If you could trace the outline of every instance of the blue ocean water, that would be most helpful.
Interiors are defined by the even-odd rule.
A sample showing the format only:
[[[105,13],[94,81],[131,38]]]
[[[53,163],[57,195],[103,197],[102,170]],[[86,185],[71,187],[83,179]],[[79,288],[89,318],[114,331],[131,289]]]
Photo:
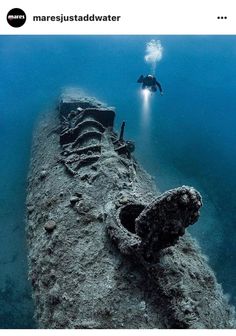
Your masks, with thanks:
[[[162,190],[186,184],[195,186],[203,195],[204,205],[201,218],[190,230],[198,240],[226,293],[230,295],[232,304],[236,304],[236,229],[235,193],[236,187],[236,134],[235,130],[236,116],[236,36],[0,36],[0,71],[1,75],[0,98],[0,130],[1,152],[0,181],[0,328],[26,328],[35,327],[30,285],[27,279],[27,268],[24,220],[26,189],[26,179],[30,155],[31,140],[33,127],[39,113],[54,104],[58,95],[63,87],[77,87],[115,107],[117,112],[116,127],[126,120],[125,137],[136,142],[136,156],[146,170],[155,176],[158,186]],[[164,48],[163,59],[157,64],[156,74],[163,87],[164,93],[162,97],[157,93],[149,97],[148,106],[144,101],[136,81],[139,76],[150,72],[150,66],[144,62],[145,44],[153,38],[160,39]]]

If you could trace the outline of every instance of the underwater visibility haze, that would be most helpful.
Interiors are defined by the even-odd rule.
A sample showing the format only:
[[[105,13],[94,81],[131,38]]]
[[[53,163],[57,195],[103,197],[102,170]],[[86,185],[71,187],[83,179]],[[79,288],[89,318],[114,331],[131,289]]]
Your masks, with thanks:
[[[1,145],[0,186],[1,190],[0,203],[0,328],[35,328],[36,324],[33,320],[33,305],[30,285],[27,279],[27,249],[25,239],[25,203],[28,171],[33,130],[39,114],[54,107],[62,88],[73,87],[80,88],[86,95],[93,96],[116,108],[116,129],[118,130],[123,120],[126,122],[125,137],[136,142],[135,156],[146,170],[155,177],[158,188],[162,191],[181,185],[192,185],[202,193],[204,203],[199,222],[189,230],[198,241],[224,290],[228,295],[232,304],[236,305],[236,235],[235,226],[236,220],[235,201],[236,179],[236,98],[235,94],[236,82],[236,36],[0,36],[0,67],[1,75],[0,98],[0,133]],[[155,74],[163,89],[163,97],[159,91],[152,93],[143,90],[137,81],[139,75]]]

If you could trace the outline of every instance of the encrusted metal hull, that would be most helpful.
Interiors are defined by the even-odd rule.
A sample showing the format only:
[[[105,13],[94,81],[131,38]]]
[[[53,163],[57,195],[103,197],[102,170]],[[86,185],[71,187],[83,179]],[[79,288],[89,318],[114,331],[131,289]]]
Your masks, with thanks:
[[[134,147],[113,131],[114,110],[93,99],[80,96],[63,96],[58,110],[42,117],[34,137],[27,201],[27,234],[29,254],[30,278],[32,282],[36,309],[35,316],[40,328],[234,328],[234,311],[228,304],[216,279],[196,244],[188,234],[184,235],[186,227],[197,220],[202,203],[200,195],[193,188],[183,187],[172,190],[162,195],[157,191],[152,178],[141,168],[132,155]]]

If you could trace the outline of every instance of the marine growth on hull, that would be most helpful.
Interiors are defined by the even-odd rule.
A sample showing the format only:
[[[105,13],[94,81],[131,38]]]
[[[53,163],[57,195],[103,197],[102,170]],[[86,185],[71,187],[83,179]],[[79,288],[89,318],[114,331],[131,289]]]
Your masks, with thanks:
[[[61,154],[65,157],[61,160],[64,164],[68,172],[70,172],[74,176],[80,168],[96,162],[100,158],[102,145],[101,142],[102,137],[105,131],[109,132],[109,136],[117,153],[130,157],[130,152],[134,151],[134,143],[124,141],[122,134],[124,130],[124,123],[119,136],[113,132],[113,125],[115,116],[115,112],[110,108],[106,107],[98,102],[84,99],[79,102],[67,101],[68,97],[61,100],[59,106],[61,124],[60,127],[60,143],[63,149]]]
[[[27,200],[28,214],[27,234],[29,255],[30,277],[32,281],[35,303],[35,317],[40,327],[45,328],[233,328],[235,324],[233,308],[229,305],[213,273],[196,243],[186,231],[187,227],[197,222],[202,204],[201,194],[192,187],[183,186],[161,193],[156,188],[153,178],[144,171],[134,157],[134,142],[125,140],[125,121],[118,132],[114,131],[115,110],[94,99],[78,94],[62,94],[57,109],[50,114],[42,117],[34,138]]]

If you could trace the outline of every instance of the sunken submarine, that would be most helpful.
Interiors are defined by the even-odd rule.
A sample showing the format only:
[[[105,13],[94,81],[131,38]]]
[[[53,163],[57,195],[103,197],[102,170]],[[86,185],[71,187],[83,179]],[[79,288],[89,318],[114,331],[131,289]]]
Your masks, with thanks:
[[[39,328],[141,328],[235,328],[235,320],[234,309],[229,303],[199,247],[185,228],[197,222],[202,204],[201,195],[192,187],[184,186],[161,193],[157,189],[153,179],[134,158],[134,144],[124,139],[124,122],[119,133],[114,130],[115,110],[93,98],[87,97],[77,92],[68,91],[63,93],[56,109],[41,116],[33,137],[32,154],[28,180],[26,233],[28,246],[29,278],[32,284],[35,307],[35,317]]]

